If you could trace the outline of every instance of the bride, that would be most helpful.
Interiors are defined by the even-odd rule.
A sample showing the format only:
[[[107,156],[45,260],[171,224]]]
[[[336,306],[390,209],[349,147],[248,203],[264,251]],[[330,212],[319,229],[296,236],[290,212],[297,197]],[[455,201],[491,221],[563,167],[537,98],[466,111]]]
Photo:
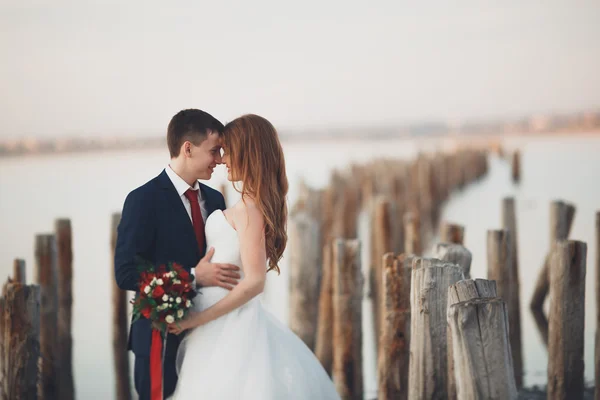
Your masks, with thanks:
[[[177,334],[189,329],[179,348],[177,359],[178,383],[172,399],[235,400],[319,400],[340,399],[333,383],[318,360],[302,340],[263,307],[257,295],[263,292],[267,271],[279,271],[278,265],[287,243],[286,225],[287,215],[286,197],[288,188],[283,152],[275,129],[269,121],[256,115],[245,115],[226,124],[223,136],[223,159],[228,171],[228,181],[242,182],[241,201],[225,211],[217,210],[208,217],[205,228],[207,246],[215,249],[211,262],[229,263],[241,266],[242,280],[230,291],[216,286],[202,288],[194,301],[194,312],[184,321],[169,326],[169,332]]]

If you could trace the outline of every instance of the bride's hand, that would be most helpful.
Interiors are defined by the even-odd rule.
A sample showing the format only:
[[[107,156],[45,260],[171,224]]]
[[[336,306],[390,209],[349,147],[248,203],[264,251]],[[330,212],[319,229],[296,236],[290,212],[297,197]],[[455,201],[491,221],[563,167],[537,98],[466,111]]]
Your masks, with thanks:
[[[175,334],[178,335],[182,333],[184,331],[195,327],[193,323],[193,318],[192,318],[194,314],[190,314],[190,316],[189,316],[183,320],[173,323],[168,325],[167,329],[169,333]]]

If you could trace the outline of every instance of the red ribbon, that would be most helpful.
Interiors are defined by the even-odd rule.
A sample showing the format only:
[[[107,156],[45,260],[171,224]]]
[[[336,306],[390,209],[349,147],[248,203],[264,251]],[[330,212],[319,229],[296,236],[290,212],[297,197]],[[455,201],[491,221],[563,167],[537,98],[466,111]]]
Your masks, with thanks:
[[[162,348],[163,342],[160,330],[152,329],[152,335],[150,355],[150,373],[151,395],[151,400],[163,400],[162,357],[163,350]]]

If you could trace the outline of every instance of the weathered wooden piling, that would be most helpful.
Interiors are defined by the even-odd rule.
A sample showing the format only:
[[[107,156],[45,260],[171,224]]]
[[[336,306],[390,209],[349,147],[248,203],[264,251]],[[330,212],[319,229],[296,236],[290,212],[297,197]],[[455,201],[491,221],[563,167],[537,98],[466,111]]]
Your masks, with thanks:
[[[40,322],[40,349],[41,353],[40,362],[40,378],[39,393],[40,399],[51,400],[59,398],[59,389],[57,372],[56,368],[59,364],[57,323],[58,323],[57,255],[56,236],[49,234],[36,235],[35,249],[37,281],[40,286],[41,303]]]
[[[435,257],[443,261],[457,265],[462,269],[464,279],[470,279],[470,270],[472,259],[472,253],[462,245],[450,243],[437,243],[435,250]],[[454,360],[452,352],[448,350],[448,399],[453,400],[457,398],[456,391],[456,383],[454,377]],[[448,343],[448,348],[450,349],[452,345],[452,337],[448,331],[447,339]]]
[[[518,183],[520,182],[521,178],[521,157],[520,152],[521,151],[517,150],[513,152],[512,156],[511,169],[512,174],[511,172],[513,182]]]
[[[555,242],[550,265],[550,296],[549,329],[548,399],[582,399],[584,387],[584,332],[585,310],[585,286],[587,246],[584,242],[569,240]]]
[[[8,399],[6,383],[7,369],[7,355],[5,354],[6,346],[5,348],[7,339],[5,337],[6,334],[5,329],[5,298],[7,287],[11,282],[10,277],[7,282],[3,285],[2,292],[0,295],[0,400],[6,400]]]
[[[457,244],[464,245],[464,226],[450,222],[444,221],[441,226],[440,231],[440,240],[441,242]]]
[[[510,275],[509,273],[510,296],[506,300],[509,312],[509,332],[515,376],[515,380],[518,390],[523,386],[523,377],[524,371],[523,364],[521,332],[520,293],[519,263],[518,260],[518,236],[515,200],[512,196],[502,199],[502,228],[509,231],[510,249]]]
[[[600,211],[597,211],[595,218],[595,277],[596,309],[596,324],[595,347],[595,400],[600,400]]]
[[[447,319],[446,321],[448,288],[452,284],[463,279],[462,267],[430,258],[415,258],[412,265],[411,290],[411,327],[409,377],[409,399],[444,399],[448,398],[447,333]]]
[[[378,351],[378,400],[399,400],[408,399],[409,346],[410,342],[410,292],[412,256],[406,256],[402,255],[396,258],[393,253],[387,253],[383,258],[382,304],[383,322]]]
[[[375,332],[376,338],[379,338],[381,333],[382,317],[381,306],[383,302],[382,291],[382,284],[383,275],[382,258],[386,253],[391,252],[393,247],[391,222],[390,203],[386,200],[380,197],[375,204],[374,217],[372,228],[371,257],[371,270],[370,277],[373,313]]]
[[[548,320],[544,313],[543,308],[544,302],[548,294],[550,285],[549,278],[549,263],[553,246],[556,241],[568,239],[569,234],[576,210],[574,206],[559,200],[551,202],[550,209],[550,249],[545,258],[544,263],[537,278],[530,304],[530,308],[539,331],[544,342],[547,346],[548,340]]]
[[[472,253],[462,245],[450,243],[437,243],[435,250],[435,257],[443,261],[458,265],[462,268],[465,279],[470,279],[470,271],[472,259]]]
[[[305,211],[300,211],[291,216],[289,233],[290,245],[290,263],[289,298],[290,316],[289,321],[290,329],[298,335],[310,349],[314,351],[317,329],[319,303],[315,301],[319,294],[321,275],[320,255],[321,243],[320,227],[318,222]]]
[[[556,241],[568,239],[569,234],[576,210],[574,206],[559,200],[551,202],[550,209],[550,250],[546,256],[545,260],[537,280],[530,304],[530,308],[541,308],[545,300],[549,290],[549,260],[551,256],[551,251]]]
[[[16,259],[14,260],[13,269],[13,274],[12,278],[13,282],[17,283],[26,284],[26,267],[25,260],[21,259]]]
[[[3,363],[6,367],[2,382],[2,392],[6,400],[49,398],[46,393],[42,393],[42,387],[38,387],[38,379],[39,373],[38,364],[40,360],[40,287],[36,285],[27,286],[19,283],[11,283],[6,286],[6,292],[4,298],[4,309],[1,317],[3,321],[4,345]]]
[[[333,244],[323,247],[322,277],[319,298],[319,308],[315,354],[326,371],[331,375],[332,371],[333,355],[333,284],[333,264],[332,260]]]
[[[520,355],[521,351],[520,346],[520,336],[518,331],[513,329],[509,322],[518,320],[518,301],[513,298],[519,294],[515,290],[514,278],[512,266],[513,261],[512,250],[512,234],[507,230],[487,230],[487,249],[488,279],[496,281],[497,285],[498,296],[505,302],[508,316],[509,337],[511,349],[511,353],[519,353],[519,362],[521,362]],[[518,389],[522,384],[522,365],[515,369],[515,382]],[[513,367],[514,365],[514,356],[513,358]]]
[[[115,279],[111,279],[112,293],[113,302],[112,307],[112,345],[116,387],[115,388],[115,396],[116,400],[131,400],[129,356],[127,348],[128,329],[129,323],[127,316],[128,314],[127,309],[128,305],[127,298],[127,292],[119,288],[116,283]],[[114,260],[114,254],[117,240],[118,228],[121,217],[121,213],[113,213],[111,217],[111,235],[110,240],[111,260]],[[114,261],[111,264],[111,276],[114,275]]]
[[[407,212],[404,216],[403,220],[405,232],[405,254],[410,254],[420,256],[422,253],[422,249],[420,233],[420,222],[418,216],[411,212]]]
[[[458,290],[454,287],[450,288],[448,298],[449,305],[447,318],[452,338],[452,348],[455,364],[455,376],[457,384],[457,398],[466,400],[509,399],[517,399],[517,390],[514,378],[510,345],[508,337],[508,316],[505,302],[497,297],[492,297],[493,285],[487,284],[483,291],[488,293],[480,294],[476,282],[481,285],[481,280],[460,282],[471,287]]]
[[[60,373],[58,374],[59,398],[62,400],[70,400],[74,399],[74,388],[72,358],[72,316],[73,294],[72,290],[73,270],[72,233],[70,220],[66,219],[59,219],[55,221],[55,232],[57,244],[57,257],[58,279],[57,283],[58,293],[58,359]]]
[[[334,242],[333,251],[333,270],[334,274],[333,285],[333,378],[338,392],[342,400],[363,400],[362,360],[362,297],[363,281],[360,264],[360,242],[356,240],[347,240],[339,239]]]

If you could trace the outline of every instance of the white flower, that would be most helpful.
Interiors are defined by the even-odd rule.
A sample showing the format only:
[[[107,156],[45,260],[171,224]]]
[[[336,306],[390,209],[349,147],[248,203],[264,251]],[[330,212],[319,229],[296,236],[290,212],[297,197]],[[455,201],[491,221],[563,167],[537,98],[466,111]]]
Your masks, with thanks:
[[[164,283],[162,279],[158,279],[156,283],[156,284],[160,286],[160,285],[164,285],[162,284]]]
[[[165,317],[165,321],[170,324],[174,322],[174,317],[171,315],[169,315]]]
[[[150,284],[155,284],[157,281],[156,277],[153,277],[152,282],[151,280]]]
[[[169,299],[170,302],[173,302],[174,300],[173,296],[172,298],[171,296]]]
[[[179,297],[176,298],[176,302],[177,304],[181,303],[182,299]]]
[[[151,289],[149,285],[147,285],[146,287],[145,285],[144,292],[144,293],[149,294]]]
[[[180,320],[182,318],[184,314],[183,310],[178,310],[177,312],[177,316]]]
[[[175,284],[179,284],[182,282],[180,280],[176,279],[174,279],[173,282]]]
[[[186,306],[188,309],[191,305],[191,302],[192,301],[188,300],[186,302]]]
[[[169,300],[169,296],[166,294],[164,294],[162,298],[162,301],[165,302]]]

